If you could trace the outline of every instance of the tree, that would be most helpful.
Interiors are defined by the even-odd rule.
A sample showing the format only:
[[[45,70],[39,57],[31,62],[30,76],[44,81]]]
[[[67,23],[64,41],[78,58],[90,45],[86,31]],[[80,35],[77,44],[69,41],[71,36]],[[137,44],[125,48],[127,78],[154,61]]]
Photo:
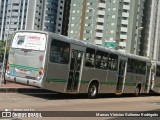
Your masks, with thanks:
[[[1,56],[4,52],[5,48],[5,41],[0,40],[0,54]]]
[[[6,55],[8,55],[9,49],[11,44],[11,40],[8,40],[7,42],[7,46],[5,46],[6,42],[7,41],[0,40],[0,62],[3,62],[4,53],[5,51],[5,47],[7,47],[6,50]]]

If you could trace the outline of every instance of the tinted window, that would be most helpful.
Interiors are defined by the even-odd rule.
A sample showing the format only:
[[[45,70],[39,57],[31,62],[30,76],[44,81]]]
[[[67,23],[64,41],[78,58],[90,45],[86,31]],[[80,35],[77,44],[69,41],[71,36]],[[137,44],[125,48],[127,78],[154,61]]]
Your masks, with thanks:
[[[118,55],[114,54],[110,54],[109,56],[108,67],[110,70],[117,70],[118,66]]]
[[[88,67],[94,67],[95,63],[95,50],[90,48],[88,48],[86,49],[85,62],[85,66]]]
[[[160,66],[157,66],[156,71],[156,76],[159,77],[160,77]]]
[[[107,65],[108,61],[107,63],[108,57],[108,53],[103,52],[101,51],[97,51],[96,54],[96,66],[95,64],[96,68],[105,69],[107,69]]]
[[[69,62],[70,47],[70,44],[66,42],[60,41],[54,39],[53,41],[52,39],[51,45],[50,60],[52,62],[57,63],[68,64]]]
[[[146,72],[146,62],[141,61],[134,59],[129,59],[128,62],[127,72],[139,74],[145,74]]]

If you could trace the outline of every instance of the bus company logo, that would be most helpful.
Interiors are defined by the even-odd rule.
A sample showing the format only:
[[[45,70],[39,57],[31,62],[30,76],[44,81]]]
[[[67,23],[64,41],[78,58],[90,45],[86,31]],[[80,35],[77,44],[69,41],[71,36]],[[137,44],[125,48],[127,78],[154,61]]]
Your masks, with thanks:
[[[11,112],[7,111],[3,112],[2,113],[2,117],[9,118],[7,117],[12,117],[11,114],[12,116]]]
[[[42,38],[35,36],[28,36],[29,40],[40,40]]]

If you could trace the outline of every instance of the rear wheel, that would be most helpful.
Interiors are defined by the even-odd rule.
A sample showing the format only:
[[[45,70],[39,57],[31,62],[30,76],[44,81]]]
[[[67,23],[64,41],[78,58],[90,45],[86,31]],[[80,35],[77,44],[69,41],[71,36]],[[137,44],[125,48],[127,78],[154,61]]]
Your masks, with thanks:
[[[88,98],[91,98],[92,99],[96,97],[98,93],[98,87],[97,83],[91,83],[88,89]]]

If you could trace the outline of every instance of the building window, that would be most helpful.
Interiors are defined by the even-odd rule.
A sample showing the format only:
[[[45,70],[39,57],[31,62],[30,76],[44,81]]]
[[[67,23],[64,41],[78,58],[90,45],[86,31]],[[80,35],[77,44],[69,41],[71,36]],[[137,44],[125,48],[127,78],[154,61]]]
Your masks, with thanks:
[[[116,8],[113,8],[113,11],[116,11]]]
[[[114,30],[111,30],[110,33],[114,33]]]
[[[110,41],[113,41],[113,38],[111,36]]]
[[[114,26],[115,24],[116,23],[111,23],[111,26]]]
[[[115,18],[117,16],[113,15],[112,14],[112,18]]]

